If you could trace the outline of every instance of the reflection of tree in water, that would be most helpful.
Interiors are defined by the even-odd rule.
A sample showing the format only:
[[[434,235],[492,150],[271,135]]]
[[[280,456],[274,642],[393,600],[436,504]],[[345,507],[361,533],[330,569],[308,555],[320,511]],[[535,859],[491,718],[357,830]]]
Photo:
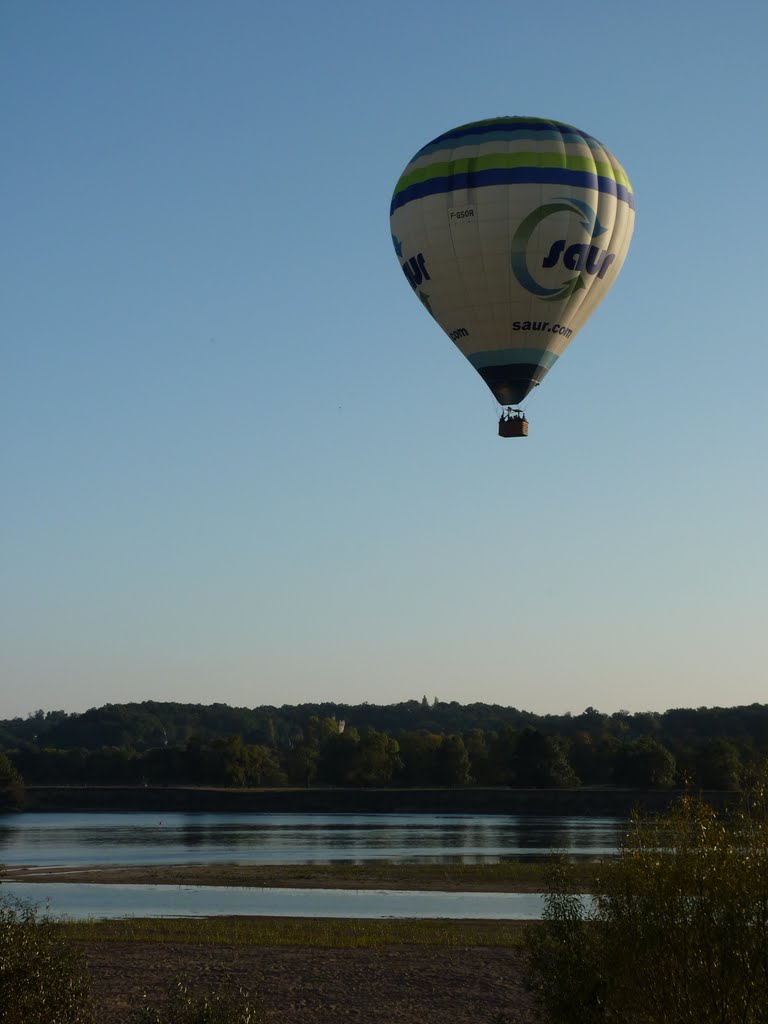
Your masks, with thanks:
[[[466,863],[497,862],[500,856],[506,853],[510,855],[516,852],[518,841],[517,837],[518,827],[518,820],[513,818],[500,817],[475,820],[465,831],[466,838],[465,846],[472,846],[476,852],[472,857],[468,855],[463,858]]]
[[[521,853],[543,853],[566,850],[572,853],[588,854],[607,853],[615,851],[617,844],[620,823],[618,819],[599,819],[549,816],[543,817],[530,816],[521,820],[521,826],[518,832],[517,847]]]
[[[434,832],[435,845],[446,850],[457,850],[467,845],[466,829],[457,823],[444,823]]]
[[[129,860],[133,863],[213,859],[279,863],[381,860],[471,862],[541,855],[560,848],[582,856],[615,852],[621,824],[619,819],[498,815],[372,815],[323,816],[262,814],[245,817],[210,814],[127,815],[90,815],[67,828],[65,814],[57,815],[56,827],[23,819],[0,825],[0,862],[77,864]]]
[[[183,824],[178,831],[180,841],[188,848],[198,848],[214,839],[214,834],[208,835],[209,830],[196,825],[188,824]]]
[[[474,863],[518,856],[529,856],[565,849],[575,853],[609,852],[615,849],[618,823],[605,820],[529,816],[471,816],[441,817],[413,815],[411,822],[364,819],[359,822],[326,819],[293,823],[281,816],[277,821],[263,815],[252,823],[190,821],[176,828],[155,831],[155,843],[166,846],[177,842],[187,849],[207,847],[218,852],[231,851],[241,856],[249,850],[254,860],[282,861],[363,860],[382,857],[406,861],[414,859],[447,862]]]

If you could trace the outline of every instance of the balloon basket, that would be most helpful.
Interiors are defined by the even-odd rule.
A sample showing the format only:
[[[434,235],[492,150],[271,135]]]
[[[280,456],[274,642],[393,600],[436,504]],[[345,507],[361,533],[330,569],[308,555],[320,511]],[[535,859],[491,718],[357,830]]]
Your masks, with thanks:
[[[499,421],[498,434],[502,437],[524,437],[528,436],[528,432],[529,424],[523,413],[517,413],[503,413]]]

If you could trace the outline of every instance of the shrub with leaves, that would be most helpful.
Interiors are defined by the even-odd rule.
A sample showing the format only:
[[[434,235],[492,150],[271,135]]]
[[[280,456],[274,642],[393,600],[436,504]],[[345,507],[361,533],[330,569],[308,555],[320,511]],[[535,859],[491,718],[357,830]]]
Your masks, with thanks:
[[[24,787],[22,779],[17,770],[5,754],[0,753],[0,811],[13,810],[21,810],[24,800]]]
[[[591,904],[586,904],[577,893],[572,866],[564,859],[557,862],[546,899],[544,923],[529,930],[531,981],[541,998],[546,1019],[556,1024],[738,1024],[768,1024],[768,807],[764,786],[755,786],[737,811],[719,814],[698,798],[686,796],[667,813],[655,818],[635,816],[615,862],[603,865]]]
[[[131,1024],[261,1024],[266,1019],[263,1008],[242,990],[195,994],[185,982],[177,982],[170,992],[167,1002],[161,1008],[145,1006],[131,1020]]]
[[[52,921],[39,915],[33,906],[10,900],[0,900],[0,1024],[93,1024],[90,996],[90,982],[82,958],[60,938]]]

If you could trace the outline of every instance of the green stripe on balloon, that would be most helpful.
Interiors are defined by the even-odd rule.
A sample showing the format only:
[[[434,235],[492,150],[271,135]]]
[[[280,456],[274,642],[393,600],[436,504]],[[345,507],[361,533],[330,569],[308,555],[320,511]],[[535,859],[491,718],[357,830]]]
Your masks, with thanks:
[[[525,167],[538,168],[554,168],[590,172],[613,180],[632,189],[626,174],[616,170],[610,162],[596,161],[590,156],[565,155],[561,153],[543,152],[525,152],[509,154],[491,154],[431,164],[403,175],[398,182],[395,189],[395,195],[412,185],[436,178],[441,178],[479,171]]]

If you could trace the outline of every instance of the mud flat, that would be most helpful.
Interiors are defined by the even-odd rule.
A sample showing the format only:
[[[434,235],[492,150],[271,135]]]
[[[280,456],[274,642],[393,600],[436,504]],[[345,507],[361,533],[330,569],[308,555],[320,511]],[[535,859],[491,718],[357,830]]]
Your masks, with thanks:
[[[519,950],[504,948],[446,948],[403,945],[374,949],[329,949],[235,945],[200,946],[184,943],[130,943],[101,941],[82,945],[93,981],[100,1024],[124,1024],[128,1013],[140,1005],[145,995],[156,1005],[177,979],[187,979],[198,989],[211,989],[223,983],[241,986],[261,999],[273,1024],[428,1024],[447,1020],[454,1024],[489,1024],[500,1011],[522,1023],[532,1019],[535,1003],[523,984],[524,956]]]

